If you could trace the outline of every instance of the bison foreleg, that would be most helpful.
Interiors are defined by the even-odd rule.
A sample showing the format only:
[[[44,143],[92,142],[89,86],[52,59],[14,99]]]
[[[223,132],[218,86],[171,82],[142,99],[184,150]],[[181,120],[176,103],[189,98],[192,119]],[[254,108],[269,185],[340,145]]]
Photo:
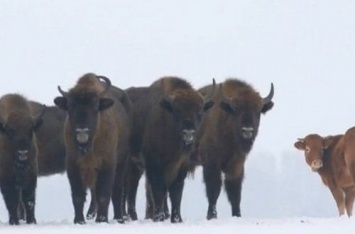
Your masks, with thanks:
[[[136,220],[138,219],[136,209],[136,198],[139,181],[143,173],[141,169],[137,166],[135,162],[131,161],[129,165],[128,173],[127,178],[126,185],[127,207],[128,205],[128,214],[131,220]]]
[[[98,172],[96,186],[96,202],[98,207],[97,209],[97,213],[96,222],[108,222],[108,210],[109,204],[112,194],[112,189],[114,182],[115,171],[113,167],[112,169],[108,170],[103,170]]]
[[[161,174],[161,170],[153,170],[156,168],[149,168],[147,167],[146,175],[147,175],[148,182],[149,182],[152,194],[154,207],[154,215],[153,220],[154,222],[163,221],[165,220],[164,207],[164,201],[166,197],[167,191],[167,186],[165,185],[164,178]]]
[[[19,221],[18,217],[17,210],[19,204],[20,198],[19,190],[15,188],[15,181],[13,180],[9,180],[5,181],[1,181],[1,185],[0,186],[1,190],[5,203],[7,209],[9,214],[9,224],[12,225],[18,225]]]
[[[225,181],[225,188],[227,193],[228,199],[231,204],[232,208],[232,216],[236,216],[239,217],[241,216],[240,205],[241,199],[242,183],[243,177],[238,177],[240,178],[236,178],[230,179],[232,178],[226,178]]]
[[[203,170],[203,174],[204,180],[206,187],[206,192],[209,204],[207,214],[207,220],[214,219],[218,218],[217,217],[217,211],[216,206],[218,198],[220,194],[222,181],[221,180],[221,171],[214,165],[204,165]]]
[[[355,195],[355,189],[353,186],[345,189],[344,188],[345,196],[345,201],[346,209],[348,217],[351,217],[352,215],[353,206]]]
[[[91,189],[90,191],[91,195],[91,200],[89,208],[87,212],[86,217],[89,220],[91,220],[95,218],[97,212],[97,208],[96,199],[95,189]]]
[[[29,177],[29,186],[28,186],[22,190],[22,199],[25,207],[26,215],[26,223],[29,224],[36,224],[35,211],[35,193],[36,189],[37,179],[36,177],[32,177],[31,180]]]
[[[181,169],[179,173],[177,178],[174,181],[169,187],[169,194],[171,202],[172,209],[171,216],[171,222],[174,223],[178,223],[182,222],[181,213],[180,206],[181,208],[181,202],[184,185],[184,181],[186,177],[187,173],[187,170],[183,169]]]
[[[83,213],[83,209],[86,196],[86,188],[84,187],[80,172],[78,168],[74,166],[70,165],[68,168],[67,173],[70,185],[71,186],[72,200],[74,206],[75,214],[74,220],[74,224],[85,224],[85,221]]]
[[[117,165],[117,167],[114,182],[112,196],[112,200],[114,211],[114,220],[115,220],[119,223],[124,223],[124,208],[123,210],[124,202],[124,189],[126,174],[126,169],[127,165],[124,163],[122,163]]]

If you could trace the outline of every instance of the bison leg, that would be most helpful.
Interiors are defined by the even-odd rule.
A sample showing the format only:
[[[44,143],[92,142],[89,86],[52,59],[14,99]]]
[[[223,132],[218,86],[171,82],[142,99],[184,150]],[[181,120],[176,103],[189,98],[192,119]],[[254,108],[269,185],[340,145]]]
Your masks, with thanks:
[[[124,223],[124,208],[123,210],[124,202],[124,189],[126,174],[126,170],[127,166],[126,163],[122,163],[118,165],[117,164],[116,174],[115,176],[113,189],[112,196],[112,200],[114,211],[114,220],[115,220],[119,223]]]
[[[32,177],[28,187],[22,190],[22,199],[25,207],[26,215],[26,223],[29,224],[36,224],[35,213],[35,194],[37,182],[37,178],[36,177]]]
[[[174,181],[169,187],[169,193],[172,207],[171,220],[172,223],[178,223],[182,222],[181,213],[180,206],[181,208],[181,202],[184,185],[184,181],[186,177],[187,173],[187,170],[183,169],[181,169],[179,173],[177,178]]]
[[[206,192],[209,204],[207,214],[207,220],[216,219],[217,217],[217,212],[216,205],[218,198],[220,194],[222,181],[221,180],[221,173],[219,169],[214,165],[205,165],[203,168],[203,174],[204,180],[206,187]]]
[[[352,215],[353,206],[355,195],[355,189],[353,185],[352,187],[351,187],[344,189],[345,195],[345,201],[346,209],[348,217],[351,217]]]
[[[96,222],[108,222],[108,209],[112,193],[112,189],[114,182],[115,172],[114,168],[109,169],[111,170],[102,170],[98,172],[96,186],[96,193],[97,213]]]
[[[137,166],[135,162],[131,161],[129,166],[127,180],[127,186],[126,184],[127,190],[126,194],[127,196],[128,214],[131,220],[135,220],[134,221],[138,219],[136,209],[136,198],[139,181],[143,173],[143,171]]]
[[[164,207],[164,201],[166,197],[167,191],[167,186],[165,185],[164,178],[161,172],[160,167],[159,169],[155,167],[147,167],[146,174],[151,190],[153,199],[154,209],[154,215],[153,220],[154,222],[163,221],[165,220]]]
[[[20,199],[17,212],[18,214],[19,220],[26,220],[26,216],[25,209],[22,199],[22,194],[20,190],[19,198],[20,196],[19,201]]]
[[[168,200],[166,195],[164,203],[164,211],[165,219],[169,219],[170,218],[170,214],[168,204]]]
[[[74,220],[74,224],[85,224],[85,218],[84,220],[83,210],[84,204],[86,197],[86,188],[84,187],[80,172],[78,167],[70,164],[67,170],[67,174],[71,188],[72,201],[74,206],[75,215]]]
[[[241,178],[234,178],[232,179],[228,178],[224,181],[228,199],[231,204],[232,208],[232,216],[235,216],[239,217],[241,216],[240,205],[241,199],[242,183],[243,177],[239,177]]]
[[[86,217],[89,220],[91,220],[95,218],[97,212],[97,208],[96,199],[95,189],[91,189],[90,191],[91,195],[91,200],[89,208],[87,212]]]
[[[153,221],[154,215],[154,206],[153,197],[152,193],[151,188],[147,179],[146,180],[146,206],[145,215],[145,219],[152,219]]]
[[[18,217],[17,210],[19,204],[20,198],[19,190],[15,188],[15,181],[13,180],[9,180],[5,181],[1,181],[1,185],[0,186],[1,190],[5,203],[7,209],[9,214],[9,224],[12,225],[19,225],[19,221]]]

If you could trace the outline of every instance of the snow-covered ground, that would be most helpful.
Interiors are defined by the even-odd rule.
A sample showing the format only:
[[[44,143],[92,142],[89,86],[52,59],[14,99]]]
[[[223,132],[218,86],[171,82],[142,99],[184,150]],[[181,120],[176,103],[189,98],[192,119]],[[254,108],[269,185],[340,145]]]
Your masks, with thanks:
[[[148,85],[163,75],[176,75],[188,79],[196,88],[210,83],[212,78],[221,81],[228,77],[239,77],[251,83],[264,97],[268,92],[272,81],[275,86],[274,109],[262,118],[258,137],[247,162],[242,201],[242,219],[230,218],[230,208],[223,191],[218,202],[219,220],[205,222],[207,206],[201,174],[201,168],[197,170],[195,178],[187,180],[182,203],[183,224],[153,223],[142,219],[144,211],[144,180],[141,181],[137,204],[139,221],[125,225],[89,223],[85,226],[72,226],[73,212],[66,175],[57,175],[39,180],[37,195],[37,226],[8,227],[7,212],[0,198],[0,232],[32,233],[89,233],[123,231],[127,233],[180,233],[185,231],[190,233],[210,233],[214,231],[226,233],[331,233],[355,230],[355,219],[337,218],[337,209],[329,191],[321,183],[319,178],[306,167],[302,154],[292,147],[296,139],[315,132],[325,135],[341,133],[355,124],[354,80],[355,72],[355,2],[346,0],[292,0],[288,1],[272,0],[193,0],[72,0],[0,0],[0,94],[19,92],[31,99],[51,105],[55,96],[59,95],[56,86],[60,85],[65,89],[73,86],[77,78],[88,71],[110,77],[114,84],[123,88]]]

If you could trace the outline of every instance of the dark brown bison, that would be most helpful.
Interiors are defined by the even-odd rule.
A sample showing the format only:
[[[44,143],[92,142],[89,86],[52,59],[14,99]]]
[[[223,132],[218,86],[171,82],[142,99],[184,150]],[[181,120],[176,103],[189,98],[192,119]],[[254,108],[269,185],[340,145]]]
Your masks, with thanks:
[[[143,134],[147,115],[149,110],[149,102],[147,99],[149,92],[149,87],[132,87],[125,90],[132,104],[131,119],[132,123],[131,130],[131,134],[129,143],[130,147],[130,160],[128,168],[127,176],[126,193],[125,193],[127,204],[127,214],[129,219],[133,220],[137,220],[138,218],[136,210],[136,198],[139,181],[144,172],[144,160],[141,151],[142,144],[143,138]],[[147,202],[146,219],[153,218],[152,203],[150,202],[149,187],[147,190],[147,199],[149,199]],[[164,209],[165,211],[165,217],[169,219],[169,212],[166,200],[165,201]]]
[[[340,216],[345,214],[345,209],[348,216],[352,216],[352,212],[355,195],[355,147],[354,143],[355,139],[355,128],[353,127],[348,130],[344,135],[339,135],[323,137],[317,134],[310,134],[303,138],[298,140],[294,145],[297,149],[304,151],[306,162],[314,172],[317,172],[320,176],[323,182],[330,190],[336,202]]]
[[[38,113],[32,114],[29,103],[24,97],[16,94],[9,94],[3,96],[0,100],[0,187],[9,215],[9,224],[14,225],[19,224],[19,219],[17,209],[20,203],[20,198],[21,194],[27,215],[26,220],[27,224],[36,223],[35,214],[35,193],[37,182],[37,150],[36,139],[34,134],[39,128],[43,122],[42,117],[44,108],[42,106]]]
[[[232,207],[232,216],[241,216],[240,206],[241,198],[242,183],[244,175],[244,164],[247,156],[252,148],[254,142],[258,132],[261,113],[265,113],[270,110],[273,106],[272,100],[274,92],[273,85],[268,96],[263,98],[248,84],[237,79],[227,79],[224,83],[219,85],[219,91],[212,97],[215,104],[211,110],[205,115],[202,121],[200,130],[197,135],[196,151],[195,153],[200,158],[203,168],[203,176],[206,187],[206,191],[209,205],[208,204],[207,219],[209,220],[217,217],[216,203],[220,193],[222,181],[221,175],[222,171],[225,175],[224,180],[225,187],[229,201]],[[207,86],[199,90],[202,95],[210,95],[213,86]]]
[[[123,223],[122,204],[124,181],[127,163],[128,144],[130,127],[129,118],[129,114],[126,109],[118,99],[116,94],[111,89],[111,83],[108,78],[89,73],[79,79],[76,85],[69,92],[65,92],[58,88],[62,96],[54,99],[55,104],[62,109],[67,110],[67,118],[65,122],[64,132],[67,160],[67,171],[72,193],[72,197],[75,213],[74,223],[85,224],[83,210],[86,194],[86,189],[90,188],[95,190],[97,209],[97,213],[96,222],[108,222],[108,208],[111,196],[114,208],[114,219]],[[105,81],[105,86],[98,80],[101,79]]]
[[[162,221],[165,219],[164,206],[164,202],[168,192],[171,202],[171,222],[182,222],[180,207],[185,178],[188,171],[188,165],[189,155],[193,147],[195,139],[195,134],[199,127],[201,118],[204,112],[213,105],[213,101],[209,101],[205,102],[203,98],[198,92],[194,90],[190,84],[181,78],[173,77],[164,77],[153,83],[149,88],[149,92],[146,98],[148,102],[148,110],[142,141],[142,152],[144,159],[146,173],[146,177],[150,187],[154,204],[154,221]]]

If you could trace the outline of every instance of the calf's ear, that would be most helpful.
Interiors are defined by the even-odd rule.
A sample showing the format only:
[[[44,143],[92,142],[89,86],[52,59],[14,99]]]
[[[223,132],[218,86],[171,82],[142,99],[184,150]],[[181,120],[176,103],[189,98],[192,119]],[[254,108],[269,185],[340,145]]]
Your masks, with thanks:
[[[112,99],[108,98],[100,98],[99,105],[99,111],[102,111],[107,109],[113,105],[114,103],[114,101]]]
[[[221,109],[229,113],[234,113],[235,111],[235,109],[228,103],[224,101],[221,101],[219,105]]]
[[[66,97],[62,97],[62,96],[60,97],[56,97],[54,100],[55,105],[61,109],[66,110],[68,110],[67,101]]]
[[[298,141],[294,143],[294,147],[299,150],[305,150],[305,145],[304,141],[300,140],[298,140]]]

